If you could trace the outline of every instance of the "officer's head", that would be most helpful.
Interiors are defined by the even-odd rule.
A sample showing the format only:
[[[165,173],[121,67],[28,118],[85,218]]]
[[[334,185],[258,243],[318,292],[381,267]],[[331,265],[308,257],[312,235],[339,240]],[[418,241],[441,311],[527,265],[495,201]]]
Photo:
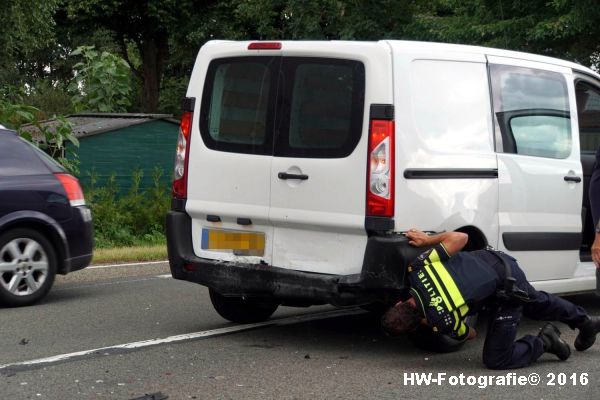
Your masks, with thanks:
[[[398,335],[415,331],[421,323],[424,317],[422,313],[418,308],[412,296],[409,300],[397,303],[395,306],[386,311],[381,320],[382,327],[387,334],[391,335]]]

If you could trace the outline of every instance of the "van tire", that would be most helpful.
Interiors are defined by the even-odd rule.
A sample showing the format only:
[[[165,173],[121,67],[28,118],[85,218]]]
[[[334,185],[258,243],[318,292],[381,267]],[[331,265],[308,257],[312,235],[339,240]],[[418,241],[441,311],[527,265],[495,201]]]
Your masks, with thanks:
[[[239,297],[228,297],[222,295],[212,288],[209,288],[209,295],[214,308],[220,316],[230,321],[237,323],[252,323],[261,322],[269,319],[279,306],[279,304],[274,302],[249,298]]]

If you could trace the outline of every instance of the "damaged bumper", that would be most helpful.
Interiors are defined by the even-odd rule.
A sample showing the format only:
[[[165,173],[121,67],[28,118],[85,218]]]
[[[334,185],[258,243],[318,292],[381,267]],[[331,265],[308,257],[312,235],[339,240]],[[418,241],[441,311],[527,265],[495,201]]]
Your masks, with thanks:
[[[390,299],[396,299],[405,293],[405,276],[406,266],[415,256],[415,249],[409,246],[406,238],[401,235],[380,237],[376,236],[369,237],[361,273],[353,275],[331,275],[291,270],[264,264],[248,264],[215,260],[197,257],[193,251],[190,217],[183,211],[170,211],[167,216],[167,244],[171,273],[174,278],[197,283],[214,289],[223,295],[230,296],[265,297],[278,299],[283,303],[311,305],[328,303],[338,306],[349,306],[377,302],[386,302]]]

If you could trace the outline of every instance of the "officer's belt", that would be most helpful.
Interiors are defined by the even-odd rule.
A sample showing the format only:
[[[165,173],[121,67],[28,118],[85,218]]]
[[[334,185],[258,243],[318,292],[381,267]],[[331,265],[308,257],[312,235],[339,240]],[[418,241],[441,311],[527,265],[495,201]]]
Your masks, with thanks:
[[[492,254],[501,261],[501,263],[504,267],[505,274],[504,277],[504,283],[502,288],[497,290],[496,297],[498,300],[510,302],[511,301],[526,302],[530,301],[528,293],[515,286],[516,280],[512,275],[512,270],[508,261],[502,256],[502,252],[491,248],[487,248],[488,253]]]

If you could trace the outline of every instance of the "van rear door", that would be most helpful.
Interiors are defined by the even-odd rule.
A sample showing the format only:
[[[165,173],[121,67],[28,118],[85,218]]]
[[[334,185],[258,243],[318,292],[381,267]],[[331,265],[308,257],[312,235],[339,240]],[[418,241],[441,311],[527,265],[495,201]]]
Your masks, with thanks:
[[[269,221],[270,177],[273,141],[273,128],[280,58],[271,54],[262,55],[248,54],[247,43],[223,42],[212,42],[202,48],[198,56],[187,97],[196,97],[196,111],[190,146],[187,211],[192,219],[192,232],[194,251],[197,256],[211,259],[234,260],[250,263],[271,262],[272,246],[272,227]]]
[[[279,95],[281,101],[276,122],[274,156],[271,168],[271,200],[269,217],[273,227],[273,265],[289,269],[334,274],[360,273],[367,239],[365,228],[365,207],[369,108],[371,104],[392,104],[393,94],[391,53],[387,43],[309,42],[284,42]]]

